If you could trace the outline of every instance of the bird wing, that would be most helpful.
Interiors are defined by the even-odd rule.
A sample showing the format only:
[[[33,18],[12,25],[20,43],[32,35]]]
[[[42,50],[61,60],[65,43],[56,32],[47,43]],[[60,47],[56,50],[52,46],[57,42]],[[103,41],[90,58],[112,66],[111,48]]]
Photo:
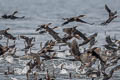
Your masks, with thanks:
[[[41,28],[40,27],[35,30],[38,31],[41,29]]]
[[[76,40],[74,39],[71,44],[71,50],[75,57],[76,56],[80,56],[80,53],[78,44]]]
[[[109,13],[110,15],[111,11],[105,3],[105,8],[108,13]]]
[[[92,52],[92,56],[94,56],[100,60],[101,62],[105,63],[105,60],[104,62],[100,55],[95,52],[93,48]]]
[[[75,28],[73,33],[74,35],[78,35],[82,38],[84,39],[82,40],[87,40],[88,38],[81,32],[76,29]]]
[[[111,45],[112,41],[110,37],[110,35],[108,36],[106,36],[106,41],[109,45],[110,43]]]
[[[63,26],[69,23],[69,21],[65,21],[62,25]]]
[[[112,41],[110,37],[110,35],[108,36],[106,36],[106,43],[107,41],[108,45],[115,46],[117,45],[113,42]]]
[[[85,24],[93,25],[95,23],[89,23],[85,21],[78,18],[77,20],[76,18],[76,22],[87,23]]]
[[[6,33],[5,31],[4,36],[9,39],[16,40],[16,37],[15,37],[11,34],[7,32]]]

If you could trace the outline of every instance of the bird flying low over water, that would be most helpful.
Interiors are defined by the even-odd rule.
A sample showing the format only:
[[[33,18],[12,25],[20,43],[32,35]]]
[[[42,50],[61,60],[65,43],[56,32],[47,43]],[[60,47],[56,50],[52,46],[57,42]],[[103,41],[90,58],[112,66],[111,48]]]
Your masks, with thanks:
[[[84,45],[93,40],[93,41],[97,42],[95,41],[95,37],[97,36],[97,33],[95,33],[92,35],[88,37],[84,36],[86,35],[84,34],[75,28],[78,26],[76,26],[72,28],[64,28],[63,31],[64,32],[68,34],[69,36],[66,38],[71,39],[73,37],[77,38],[78,39],[82,38],[84,40],[83,43],[79,44],[79,46],[80,46]],[[93,45],[92,46],[95,44],[93,43],[92,42]]]
[[[24,39],[27,44],[27,45],[31,45],[32,41],[33,41],[34,37],[29,38],[29,37],[21,35],[20,38]]]
[[[105,4],[105,10],[108,12],[109,16],[107,20],[105,22],[101,23],[101,25],[105,25],[110,23],[110,22],[116,18],[117,18],[117,14],[116,16],[117,12],[118,11],[112,12],[110,8]]]
[[[92,55],[93,56],[94,56],[102,62],[105,63],[105,61],[103,61],[103,60],[99,54],[97,52],[97,48],[99,47],[95,47],[93,48],[89,51]]]
[[[13,19],[11,20],[17,19],[21,19],[25,18],[25,16],[19,17],[15,16],[16,13],[18,13],[18,11],[14,11],[13,14],[9,15],[5,14],[2,16],[0,17],[3,19]]]
[[[2,55],[10,49],[6,46],[2,46],[0,43],[0,57]]]
[[[35,30],[37,31],[43,29],[45,29],[55,40],[59,43],[60,42],[64,42],[62,38],[60,37],[59,37],[58,33],[53,30],[54,29],[58,27],[55,26],[54,28],[50,28],[49,25],[53,24],[51,23],[47,23],[49,24],[44,24],[40,26],[40,27]]]
[[[46,27],[47,27],[53,23],[47,23],[49,24],[45,24],[39,25],[37,29],[35,30],[38,31],[44,29]]]
[[[89,37],[85,40],[83,41],[84,42],[78,45],[80,46],[84,45],[88,43],[92,40],[95,39],[96,35],[97,37],[97,33],[95,33]]]
[[[104,76],[103,80],[110,80],[108,79],[112,78],[114,72],[120,70],[120,65],[118,65],[114,67],[109,71],[109,74],[108,74],[104,72],[102,72],[103,76]]]
[[[53,23],[47,23],[49,24],[45,24],[38,26],[39,27],[35,30],[40,32],[38,33],[41,34],[48,32],[45,30],[41,30],[45,28],[43,27],[47,27]],[[51,29],[55,29],[59,27],[57,26],[56,26]]]
[[[95,23],[89,23],[79,18],[86,16],[84,15],[80,15],[76,17],[64,18],[62,19],[66,21],[61,25],[63,26],[71,22],[75,22],[73,21],[78,22],[79,22],[92,25]]]
[[[79,50],[79,46],[76,40],[74,39],[71,44],[71,51],[74,56],[80,56],[81,55]]]
[[[7,38],[12,40],[16,40],[16,37],[15,37],[11,34],[6,31],[10,30],[10,28],[8,28],[4,30],[0,30],[0,35],[3,35]]]
[[[83,40],[87,40],[87,38],[83,33],[76,29],[77,26],[76,26],[72,28],[64,28],[63,31],[64,32],[68,34],[70,36],[72,36],[78,39],[81,37]]]
[[[108,36],[106,36],[106,41],[109,46],[115,46],[116,47],[118,45],[114,44],[116,43],[112,41],[110,37],[110,35]]]

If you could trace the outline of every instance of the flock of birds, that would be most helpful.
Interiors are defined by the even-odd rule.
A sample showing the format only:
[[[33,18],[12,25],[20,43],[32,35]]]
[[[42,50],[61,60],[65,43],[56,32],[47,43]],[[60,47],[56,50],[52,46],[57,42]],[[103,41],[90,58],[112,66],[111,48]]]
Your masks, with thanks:
[[[120,68],[119,62],[120,56],[120,41],[116,39],[111,39],[111,37],[107,35],[105,39],[107,44],[103,45],[103,48],[97,47],[95,47],[96,42],[97,44],[96,38],[98,33],[95,33],[89,36],[88,36],[77,29],[77,25],[71,28],[64,28],[63,31],[65,33],[64,37],[59,37],[59,33],[55,32],[55,29],[59,27],[57,26],[56,26],[52,28],[50,27],[52,23],[47,23],[49,24],[43,24],[38,26],[38,27],[35,32],[39,32],[39,34],[43,35],[47,33],[52,36],[55,40],[48,40],[44,45],[44,47],[41,42],[40,45],[40,50],[36,52],[32,52],[32,48],[34,45],[36,40],[35,37],[28,37],[24,35],[19,35],[21,36],[16,37],[9,33],[10,28],[8,28],[4,30],[0,30],[0,40],[2,40],[4,35],[7,40],[6,45],[2,45],[0,42],[0,57],[2,57],[6,59],[10,64],[13,63],[13,59],[16,58],[20,58],[22,57],[17,55],[16,54],[17,49],[16,45],[16,41],[20,39],[19,38],[24,40],[24,44],[25,46],[24,50],[25,54],[22,58],[25,58],[29,60],[25,65],[27,65],[22,69],[18,69],[11,71],[9,66],[8,70],[4,72],[5,75],[16,74],[25,74],[27,78],[27,80],[30,80],[31,75],[34,75],[34,79],[31,80],[55,80],[59,77],[57,77],[58,73],[56,71],[57,68],[61,69],[60,70],[59,74],[66,74],[68,75],[67,79],[73,79],[77,77],[78,78],[81,76],[89,77],[93,80],[99,78],[103,80],[107,80],[111,79],[115,71],[118,71]],[[79,15],[81,16],[66,18],[62,18],[65,22],[61,25],[64,26],[72,22],[77,22],[84,23],[90,25],[94,25],[94,23],[90,23],[80,19],[86,15]],[[117,17],[117,11],[113,12],[109,8],[106,4],[105,8],[109,15],[108,19],[104,22],[100,24],[102,25],[106,25],[108,24]],[[24,17],[16,17],[15,14],[19,11],[15,11],[14,13],[10,15],[5,14],[0,18],[3,19],[13,19],[11,20],[18,19],[22,19],[26,17],[22,16]],[[66,61],[57,66],[54,62],[54,60],[64,60]],[[44,78],[38,77],[40,75],[39,73],[40,71],[44,71],[42,73],[46,72]],[[67,70],[67,68],[72,69],[74,68],[76,74],[72,74],[74,73]],[[67,50],[62,50],[62,46],[63,48],[65,45],[68,49],[70,51],[66,53]],[[11,46],[9,43],[9,40],[13,40],[14,42]],[[67,56],[63,57],[58,55],[62,53]],[[59,51],[53,48],[57,46],[59,46]],[[73,62],[71,65],[66,64],[68,61]],[[51,65],[48,66],[48,68],[46,66],[48,65],[47,61],[50,61]],[[81,64],[77,66],[74,62],[76,62],[76,61],[80,63]],[[50,66],[54,67],[53,68],[52,72],[49,68]],[[11,79],[13,80],[17,80],[17,79],[12,77]],[[87,45],[87,48],[83,48],[84,45]],[[81,43],[78,43],[79,40],[81,40]]]

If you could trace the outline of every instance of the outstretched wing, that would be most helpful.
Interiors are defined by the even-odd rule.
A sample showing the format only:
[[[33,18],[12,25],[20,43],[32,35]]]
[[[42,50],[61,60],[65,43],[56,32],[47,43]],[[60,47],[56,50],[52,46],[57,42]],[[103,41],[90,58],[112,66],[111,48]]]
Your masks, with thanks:
[[[71,46],[71,50],[75,57],[76,56],[80,56],[79,47],[77,41],[74,39],[72,42]]]
[[[87,40],[88,38],[81,32],[76,29],[75,29],[73,33],[75,35],[79,35],[83,40]]]
[[[110,15],[111,11],[105,3],[105,8],[108,13],[109,13]]]
[[[15,37],[11,34],[7,32],[5,32],[4,35],[5,37],[12,40],[16,40],[16,37]]]
[[[113,42],[112,41],[110,37],[110,35],[106,37],[106,41],[108,45],[115,46],[117,45]]]
[[[62,25],[63,26],[69,23],[69,21],[65,21]]]
[[[76,22],[79,22],[88,24],[93,25],[95,23],[89,23],[80,19],[77,19]]]
[[[92,56],[94,56],[100,60],[101,62],[105,63],[105,61],[103,61],[103,60],[99,54],[98,53],[97,54],[95,50],[96,48],[96,47],[92,49]]]
[[[106,37],[106,41],[109,45],[110,44],[112,43],[112,39],[111,41],[110,35]]]

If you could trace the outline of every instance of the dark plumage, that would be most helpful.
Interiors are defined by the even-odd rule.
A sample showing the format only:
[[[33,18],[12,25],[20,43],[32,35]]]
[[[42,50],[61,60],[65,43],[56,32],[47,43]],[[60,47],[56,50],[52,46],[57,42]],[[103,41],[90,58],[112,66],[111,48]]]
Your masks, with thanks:
[[[116,16],[117,12],[118,11],[112,12],[109,7],[105,4],[105,10],[108,12],[109,16],[109,17],[105,22],[101,23],[101,25],[105,25],[109,23],[116,18],[117,18],[117,14]]]
[[[80,44],[78,45],[80,46],[84,45],[88,43],[97,36],[97,33],[95,33],[89,37]]]
[[[0,57],[2,55],[10,49],[7,47],[5,47],[0,44]]]
[[[35,30],[38,31],[44,29],[46,27],[47,27],[53,23],[47,23],[49,24],[45,24],[39,25],[37,29]]]
[[[10,28],[8,28],[4,30],[0,30],[0,34],[5,36],[7,38],[12,40],[16,40],[16,37],[15,37],[11,34],[6,31],[10,30]]]
[[[20,38],[24,39],[28,46],[29,45],[32,43],[32,42],[34,38],[32,36],[31,38],[21,35]]]
[[[112,41],[110,37],[110,35],[108,36],[106,36],[106,41],[109,46],[115,46],[116,47],[118,45],[114,44],[116,43]]]
[[[53,46],[55,46],[55,42],[51,40],[49,41],[48,41],[44,44],[44,48],[43,46],[42,48],[38,53],[40,54],[49,52],[53,51],[52,52],[55,50],[52,50]]]
[[[97,48],[96,46],[95,48],[93,48],[91,52],[92,54],[92,56],[94,56],[102,62],[105,63],[105,61],[103,61],[103,60],[99,54],[95,51]]]
[[[93,23],[92,24],[82,20],[79,18],[86,16],[84,15],[80,15],[80,16],[68,18],[64,18],[62,19],[66,21],[61,25],[63,26],[71,22],[75,22],[73,21],[84,23],[92,25]]]
[[[19,17],[15,16],[16,13],[18,13],[18,11],[14,11],[13,14],[9,15],[5,14],[2,16],[0,16],[4,19],[13,19],[11,20],[17,19],[21,19],[25,18],[25,16]]]
[[[80,56],[81,54],[80,53],[78,44],[76,40],[74,39],[71,44],[71,52],[72,52],[74,56]]]
[[[116,66],[110,70],[109,74],[107,74],[104,72],[102,72],[104,77],[103,80],[109,80],[112,76],[115,71],[120,70],[120,65],[118,65]]]
[[[117,48],[115,48],[111,46],[107,45],[103,45],[106,49],[111,50],[115,52],[119,49]]]
[[[76,29],[77,26],[76,26],[72,28],[64,28],[63,31],[64,32],[68,34],[70,36],[72,36],[78,39],[80,39],[80,36],[83,40],[87,40],[87,38],[83,33]]]
[[[57,42],[65,42],[62,40],[63,39],[58,36],[58,32],[57,34],[53,29],[54,28],[50,28],[49,25],[52,23],[47,23],[49,24],[43,25],[38,29],[35,30],[37,31],[41,29],[45,29]],[[56,27],[54,27],[55,30]]]

